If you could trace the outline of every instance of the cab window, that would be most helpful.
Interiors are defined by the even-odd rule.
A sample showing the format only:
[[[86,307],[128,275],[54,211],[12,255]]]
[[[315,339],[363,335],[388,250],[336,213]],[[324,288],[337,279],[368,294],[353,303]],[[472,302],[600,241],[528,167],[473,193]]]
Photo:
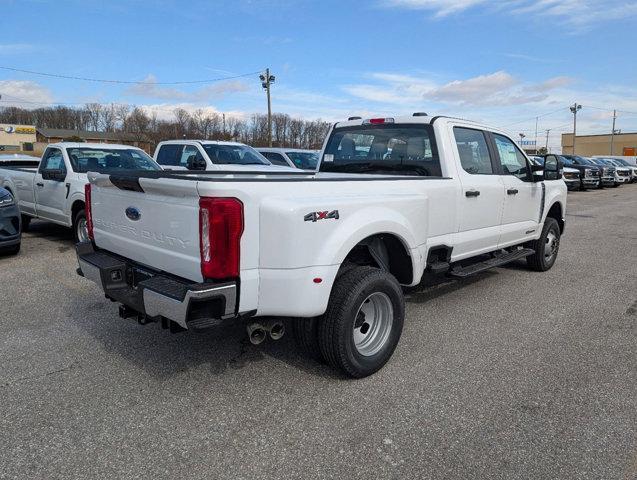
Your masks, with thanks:
[[[495,134],[493,136],[498,154],[500,164],[504,175],[512,175],[524,181],[530,181],[530,172],[528,163],[524,154],[519,149],[512,140],[501,135]]]
[[[57,170],[66,171],[66,167],[63,158],[62,151],[56,148],[49,148],[46,153],[41,164],[40,171],[50,171]]]
[[[164,166],[181,166],[181,162],[182,152],[185,145],[175,144],[165,144],[161,146],[157,155],[157,163]]]
[[[282,166],[289,166],[288,162],[287,162],[281,154],[274,152],[259,152],[263,155],[269,160],[272,164]]]
[[[469,174],[493,174],[493,167],[484,131],[459,127],[454,127],[454,135],[462,168]]]
[[[192,145],[186,145],[184,148],[180,158],[180,163],[176,166],[179,166],[187,168],[188,164],[188,160],[191,158],[194,160],[203,160],[203,158],[197,147]]]

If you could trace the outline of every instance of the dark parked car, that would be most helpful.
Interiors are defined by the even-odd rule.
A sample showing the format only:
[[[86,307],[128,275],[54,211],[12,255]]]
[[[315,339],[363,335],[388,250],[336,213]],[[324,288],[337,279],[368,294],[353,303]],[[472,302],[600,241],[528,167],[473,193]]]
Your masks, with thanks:
[[[584,190],[588,188],[601,188],[601,175],[602,171],[601,168],[589,160],[583,157],[574,155],[556,155],[565,167],[574,168],[580,171],[580,190]]]
[[[16,254],[20,251],[21,235],[21,218],[19,209],[11,193],[4,188],[0,188],[0,253]]]

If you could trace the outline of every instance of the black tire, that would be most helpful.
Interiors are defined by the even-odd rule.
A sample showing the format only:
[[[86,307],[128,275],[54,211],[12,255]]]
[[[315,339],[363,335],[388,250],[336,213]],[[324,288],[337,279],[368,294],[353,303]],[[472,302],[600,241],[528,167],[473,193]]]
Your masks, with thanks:
[[[1,249],[0,250],[0,254],[7,255],[16,255],[20,252],[21,246],[20,242],[16,245],[14,245],[9,247],[5,247]]]
[[[32,217],[22,214],[21,217],[21,231],[24,232],[28,231]]]
[[[82,241],[82,240],[79,235],[78,228],[79,223],[82,221],[86,221],[86,214],[84,209],[82,209],[77,212],[73,220],[73,231],[74,239],[76,243]]]
[[[557,222],[554,218],[548,217],[545,221],[541,236],[538,240],[532,241],[530,247],[536,252],[527,258],[527,265],[533,270],[542,272],[551,269],[555,262],[559,251],[560,236],[561,236],[559,224]],[[548,260],[545,254],[545,250],[549,236],[551,234],[555,236],[556,242],[554,253]]]
[[[405,306],[403,292],[397,280],[389,273],[376,268],[365,266],[357,266],[337,278],[332,290],[327,310],[321,319],[318,328],[320,350],[327,363],[354,378],[362,378],[377,372],[385,365],[392,355],[399,341],[403,329]],[[364,302],[373,294],[377,294],[391,308],[390,316],[392,320],[387,328],[387,334],[379,346],[378,350],[368,355],[361,354],[354,341],[354,327]]]
[[[318,328],[320,317],[315,317],[313,318],[295,318],[291,320],[292,324],[292,333],[299,348],[313,359],[321,363],[326,363],[321,353],[318,337]]]

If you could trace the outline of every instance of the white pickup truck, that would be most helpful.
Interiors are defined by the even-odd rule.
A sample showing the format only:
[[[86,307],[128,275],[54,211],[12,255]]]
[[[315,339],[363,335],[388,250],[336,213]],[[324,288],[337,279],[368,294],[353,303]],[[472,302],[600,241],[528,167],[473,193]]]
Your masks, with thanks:
[[[153,171],[162,169],[144,151],[138,148],[124,145],[63,142],[65,143],[52,144],[47,147],[39,164],[23,160],[6,161],[0,164],[0,186],[10,191],[16,199],[22,215],[22,229],[27,230],[31,218],[38,218],[73,228],[76,240],[81,241],[87,240],[84,192],[88,171],[120,171],[126,169]]]
[[[535,167],[510,137],[500,130],[453,118],[416,116],[348,121],[334,125],[322,150],[319,171],[290,173],[236,172],[164,172],[129,175],[89,174],[89,241],[77,245],[79,273],[97,284],[111,300],[121,302],[120,316],[137,317],[141,324],[156,321],[172,331],[216,325],[226,321],[247,321],[252,342],[260,342],[268,332],[279,337],[284,328],[276,318],[288,317],[297,340],[309,353],[354,377],[364,377],[380,369],[392,355],[402,331],[405,307],[401,286],[416,286],[426,272],[464,277],[525,257],[531,270],[547,271],[555,262],[564,225],[566,189],[557,160]]]
[[[206,170],[227,171],[293,171],[295,167],[274,165],[254,148],[238,142],[203,140],[170,140],[161,142],[157,145],[154,156],[155,161],[165,170],[183,170],[202,171]]]

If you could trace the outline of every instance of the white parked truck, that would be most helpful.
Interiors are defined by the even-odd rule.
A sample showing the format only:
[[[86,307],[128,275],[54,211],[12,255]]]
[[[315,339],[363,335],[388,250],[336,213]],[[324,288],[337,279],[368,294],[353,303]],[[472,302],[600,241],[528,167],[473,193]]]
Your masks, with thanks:
[[[546,271],[555,263],[564,226],[566,191],[557,160],[535,167],[507,133],[475,123],[444,117],[415,116],[346,121],[334,125],[325,141],[318,172],[149,172],[145,174],[89,174],[89,241],[77,245],[80,274],[96,283],[110,299],[121,303],[120,316],[136,316],[141,324],[156,321],[175,331],[247,320],[252,341],[260,342],[268,331],[279,337],[283,329],[278,319],[286,316],[300,345],[312,355],[356,378],[372,374],[389,360],[400,338],[406,308],[401,286],[417,286],[424,274],[446,274],[462,278],[525,257],[531,270]]]
[[[274,165],[255,149],[247,145],[237,142],[202,140],[187,140],[172,140],[160,142],[155,151],[154,160],[166,170],[183,170],[202,171],[206,170],[229,171],[289,171],[292,167]]]
[[[33,164],[33,160],[26,161],[18,160],[0,163],[0,186],[10,191],[16,199],[22,215],[22,227],[25,231],[33,217],[73,228],[76,241],[87,241],[84,189],[88,181],[87,172],[134,170],[153,171],[162,169],[143,150],[131,146],[111,144],[63,142],[48,145],[39,163]]]

